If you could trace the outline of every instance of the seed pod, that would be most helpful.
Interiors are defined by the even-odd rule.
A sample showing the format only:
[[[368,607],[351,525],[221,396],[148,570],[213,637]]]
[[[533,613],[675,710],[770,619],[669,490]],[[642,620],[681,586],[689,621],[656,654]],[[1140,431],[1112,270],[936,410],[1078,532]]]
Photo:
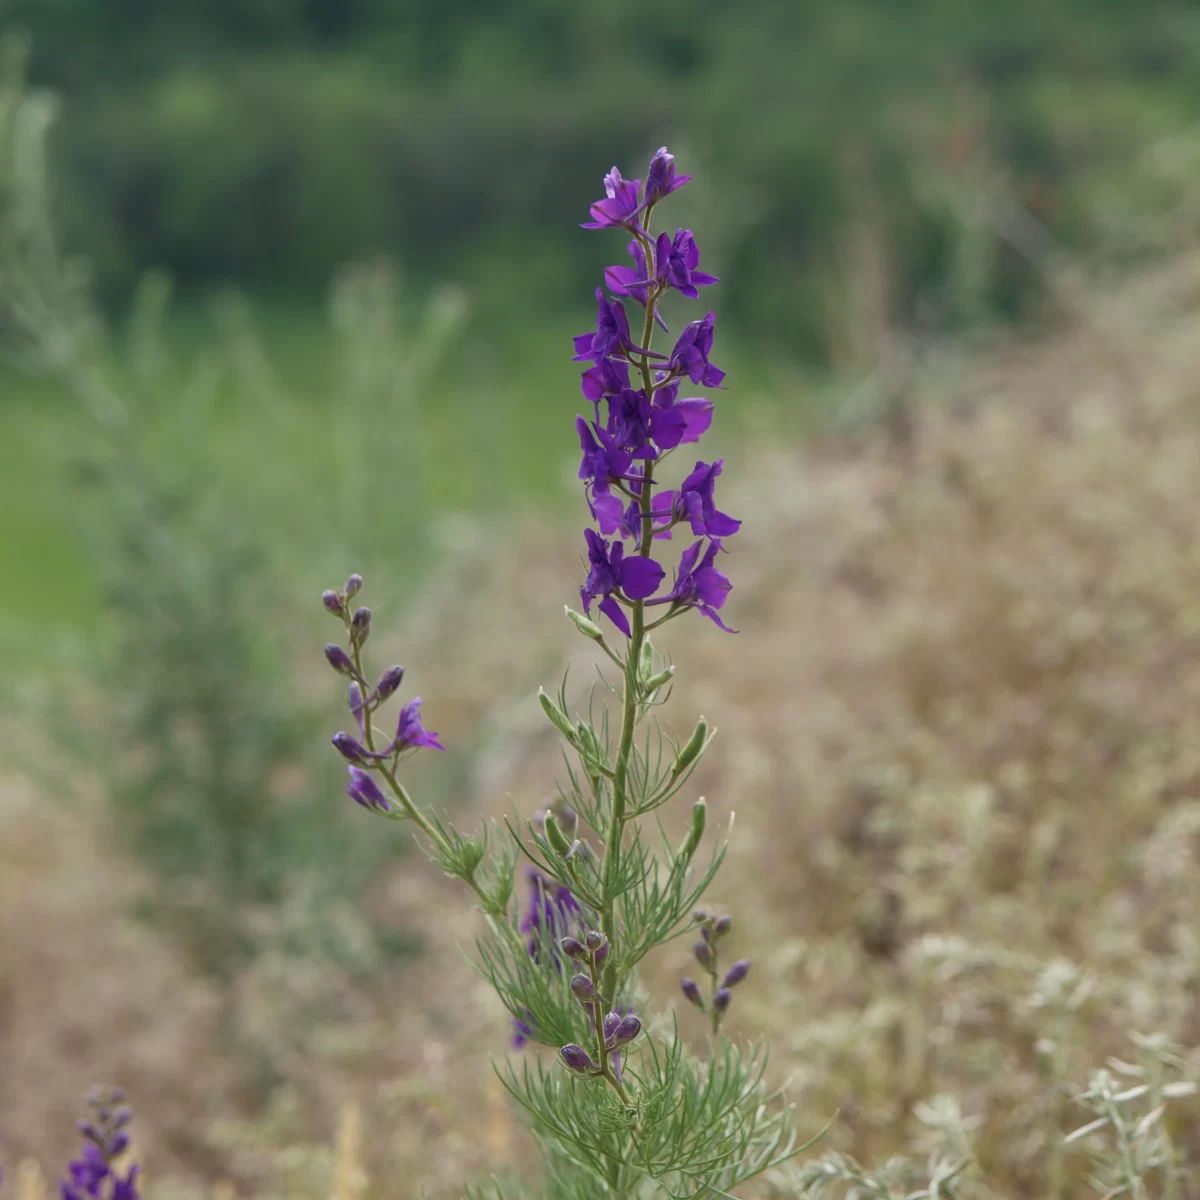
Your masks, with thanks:
[[[570,854],[573,845],[563,832],[556,819],[552,813],[547,813],[544,823],[544,827],[546,838],[550,845],[559,856],[565,858]]]
[[[577,999],[585,1003],[594,1002],[597,996],[595,985],[589,976],[582,974],[577,974],[570,981],[570,989]]]
[[[701,716],[690,739],[679,752],[672,769],[672,778],[678,778],[699,756],[705,747],[709,736],[709,728],[706,720]]]
[[[335,590],[327,590],[322,593],[321,599],[325,609],[333,615],[341,617],[344,613],[344,604],[341,596]]]
[[[672,680],[676,669],[672,666],[670,666],[652,676],[644,682],[643,689],[646,694],[652,694]]]
[[[739,960],[732,965],[722,981],[721,988],[726,989],[731,988],[744,980],[747,976],[751,965],[750,960]]]
[[[350,676],[354,675],[354,665],[348,654],[339,646],[333,643],[329,643],[324,646],[324,654],[330,666],[340,674]]]
[[[560,1054],[566,1066],[574,1072],[582,1074],[597,1070],[596,1065],[584,1049],[576,1044],[568,1044],[561,1047]]]
[[[576,730],[565,713],[556,705],[551,697],[543,690],[539,689],[538,698],[543,710],[550,721],[573,745],[576,741]]]
[[[702,1011],[704,1011],[705,1005],[704,1000],[698,985],[695,980],[689,977],[684,977],[681,981],[681,989],[683,994],[687,1000]]]
[[[706,804],[704,798],[700,798],[693,806],[691,827],[675,858],[675,868],[686,870],[703,836],[706,826]]]
[[[650,637],[646,637],[642,643],[638,666],[639,679],[644,682],[653,674],[654,662],[654,652]]]
[[[599,642],[604,641],[604,635],[602,630],[599,626],[584,615],[564,606],[564,610],[566,614],[582,634],[592,640]]]

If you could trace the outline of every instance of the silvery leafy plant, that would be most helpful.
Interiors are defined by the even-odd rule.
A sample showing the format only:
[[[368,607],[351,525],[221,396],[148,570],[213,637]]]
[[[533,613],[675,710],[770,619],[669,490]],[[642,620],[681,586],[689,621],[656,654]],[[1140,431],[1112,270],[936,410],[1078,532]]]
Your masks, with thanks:
[[[681,842],[668,841],[656,814],[682,796],[713,734],[702,717],[686,741],[672,741],[652,717],[669,696],[675,669],[656,652],[648,635],[668,623],[702,616],[728,633],[723,613],[732,584],[717,563],[741,524],[718,507],[715,491],[724,463],[697,461],[674,487],[664,487],[669,458],[699,442],[713,420],[713,399],[679,395],[686,385],[720,389],[725,375],[712,361],[714,313],[685,325],[668,354],[651,348],[656,328],[666,330],[659,304],[672,290],[691,300],[718,280],[699,269],[700,254],[691,230],[650,233],[657,206],[688,182],[664,147],[650,162],[645,186],[613,169],[584,229],[623,231],[632,263],[607,268],[594,329],[574,338],[588,412],[576,418],[584,493],[590,516],[580,608],[566,614],[603,659],[601,675],[620,707],[615,714],[592,697],[586,714],[570,715],[565,680],[554,696],[540,692],[541,706],[566,743],[567,773],[550,808],[523,825],[471,836],[416,803],[403,780],[405,761],[419,750],[444,748],[424,726],[419,696],[383,716],[405,675],[398,665],[376,674],[365,661],[372,612],[360,603],[361,576],[322,596],[324,606],[342,625],[344,637],[324,647],[328,664],[347,681],[353,728],[331,739],[349,768],[348,796],[377,817],[415,824],[429,859],[475,892],[486,925],[476,945],[476,963],[512,1017],[514,1052],[500,1074],[537,1140],[542,1160],[541,1194],[556,1197],[728,1196],[734,1187],[793,1156],[799,1148],[787,1104],[764,1086],[765,1047],[737,1047],[721,1030],[734,995],[750,971],[746,959],[722,964],[733,921],[700,905],[726,853],[723,842],[706,849],[706,806],[697,798]],[[681,995],[704,1015],[709,1053],[699,1059],[686,1048],[676,1015],[651,1016],[636,979],[644,957],[679,936],[692,936],[700,981],[684,978]],[[679,541],[671,581],[660,557]],[[641,331],[632,332],[626,302],[640,309]],[[496,1185],[492,1195],[530,1195]]]

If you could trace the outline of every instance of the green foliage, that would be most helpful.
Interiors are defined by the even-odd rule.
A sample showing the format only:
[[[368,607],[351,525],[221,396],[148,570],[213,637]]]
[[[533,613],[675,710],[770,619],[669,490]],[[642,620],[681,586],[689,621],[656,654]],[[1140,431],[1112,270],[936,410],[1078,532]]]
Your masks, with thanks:
[[[598,186],[594,163],[614,156],[631,172],[663,130],[725,183],[697,183],[682,212],[706,211],[714,263],[727,282],[726,314],[794,354],[822,362],[848,352],[859,289],[878,287],[886,319],[898,325],[951,325],[1022,313],[1040,296],[1044,265],[1013,222],[1024,215],[1073,246],[1096,241],[1097,217],[1128,184],[1134,157],[1151,141],[1191,123],[1190,83],[1200,66],[1200,26],[1183,0],[1140,5],[1024,0],[994,10],[961,0],[725,5],[609,3],[602,12],[537,0],[503,5],[316,0],[300,5],[244,0],[163,7],[13,0],[9,15],[35,34],[37,75],[65,93],[73,112],[58,141],[72,241],[97,263],[104,295],[116,296],[149,265],[167,265],[187,287],[224,280],[312,289],[345,261],[387,249],[421,272],[493,277],[497,320],[516,292],[546,316],[594,275],[596,251],[565,236]]]

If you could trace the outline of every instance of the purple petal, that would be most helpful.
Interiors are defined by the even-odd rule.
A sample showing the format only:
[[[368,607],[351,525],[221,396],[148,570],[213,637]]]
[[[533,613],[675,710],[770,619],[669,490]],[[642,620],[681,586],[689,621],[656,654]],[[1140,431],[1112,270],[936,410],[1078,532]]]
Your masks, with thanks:
[[[651,558],[635,555],[622,562],[619,577],[622,589],[630,599],[638,600],[651,596],[662,582],[665,572],[662,566]]]
[[[624,612],[620,605],[614,597],[610,595],[603,600],[599,606],[600,611],[604,613],[618,630],[622,632],[627,638],[631,636],[631,630]]]

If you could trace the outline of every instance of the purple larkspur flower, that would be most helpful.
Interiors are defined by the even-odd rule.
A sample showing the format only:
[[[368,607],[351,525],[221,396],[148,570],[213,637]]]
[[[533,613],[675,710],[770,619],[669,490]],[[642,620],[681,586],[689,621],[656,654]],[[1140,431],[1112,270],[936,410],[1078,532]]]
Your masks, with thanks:
[[[643,308],[647,306],[649,299],[648,291],[651,281],[648,274],[649,269],[641,243],[635,238],[628,243],[627,250],[634,262],[635,266],[612,265],[606,268],[604,274],[606,284],[614,295],[623,295],[631,298]],[[660,312],[656,310],[654,316],[656,324],[665,331],[668,327]]]
[[[521,933],[528,936],[527,948],[534,961],[540,964],[542,945],[547,944],[553,946],[554,962],[560,962],[556,943],[573,930],[577,930],[583,922],[583,914],[579,902],[567,886],[544,876],[535,869],[530,868],[528,875],[531,888],[529,904],[521,920],[519,927]]]
[[[742,522],[716,509],[714,497],[715,482],[722,472],[723,460],[717,460],[711,464],[697,462],[695,468],[684,480],[677,491],[665,490],[655,497],[654,512],[656,521],[666,514],[689,521],[693,533],[699,536],[722,538],[736,534]]]
[[[640,199],[641,179],[624,180],[618,167],[614,166],[604,178],[605,198],[592,204],[589,210],[592,220],[581,226],[586,229],[596,229],[616,227],[638,228],[636,218],[641,206]]]
[[[658,453],[649,443],[654,412],[651,403],[644,390],[629,388],[609,398],[607,429],[615,443],[626,450],[636,459],[655,459]]]
[[[688,376],[693,383],[709,387],[720,387],[726,373],[709,361],[713,340],[713,328],[716,315],[710,311],[705,317],[686,326],[677,340],[667,365],[670,371]]]
[[[697,300],[699,294],[696,287],[713,285],[719,282],[719,277],[698,270],[699,250],[691,230],[679,229],[672,239],[664,232],[659,235],[656,244],[656,277],[661,287],[665,282],[686,297]]]
[[[86,1142],[77,1157],[70,1162],[67,1169],[68,1179],[60,1182],[59,1193],[63,1200],[139,1200],[137,1185],[138,1167],[133,1165],[123,1177],[113,1169],[113,1162],[129,1147],[129,1136],[124,1128],[131,1118],[130,1110],[121,1103],[121,1092],[97,1093],[90,1100],[94,1120],[79,1123],[79,1129]]]
[[[613,395],[630,386],[630,378],[627,364],[619,359],[606,358],[601,360],[582,374],[581,381],[581,389],[585,397],[597,404],[604,396]]]
[[[585,533],[588,544],[590,572],[580,592],[585,612],[589,613],[592,600],[601,599],[599,608],[626,637],[631,636],[630,626],[614,594],[619,588],[629,600],[645,599],[653,594],[664,577],[663,567],[652,559],[638,555],[625,556],[623,543],[616,541],[611,544],[589,528]]]
[[[521,1049],[531,1041],[534,1035],[532,1014],[527,1009],[523,1018],[513,1017],[513,1029],[510,1045],[515,1050]]]
[[[360,766],[368,764],[372,758],[381,757],[374,754],[349,734],[344,732],[338,732],[330,739],[333,745],[347,762]]]
[[[632,352],[643,354],[651,353],[633,343],[628,319],[623,302],[606,298],[602,288],[597,287],[595,294],[597,301],[597,318],[595,331],[577,335],[574,339],[575,354],[572,361],[581,362],[589,361],[598,363],[604,359],[612,357],[626,357]],[[662,359],[661,353],[653,356]]]
[[[419,696],[403,706],[399,715],[395,738],[390,749],[394,749],[397,753],[410,748],[429,748],[441,750],[445,749],[438,739],[438,734],[426,731],[421,724],[420,711],[422,700]]]
[[[662,146],[653,156],[647,174],[644,206],[648,208],[683,186],[690,181],[691,176],[676,174],[675,157],[668,152],[667,146]]]
[[[578,477],[589,481],[588,496],[590,509],[606,537],[620,528],[623,511],[621,499],[612,494],[610,488],[611,481],[625,478],[632,462],[632,455],[617,444],[613,436],[603,427],[593,426],[580,416],[575,420],[582,454]]]
[[[391,805],[370,774],[357,766],[351,766],[349,770],[350,780],[345,789],[346,794],[363,807],[373,811],[392,812]]]
[[[713,402],[707,398],[697,397],[678,399],[679,381],[674,380],[656,388],[652,402],[654,410],[651,421],[652,437],[660,449],[671,449],[678,445],[698,442],[712,423]]]
[[[704,558],[700,559],[701,541],[697,541],[682,554],[673,587],[665,596],[651,598],[647,603],[651,605],[666,603],[678,604],[696,608],[726,632],[736,632],[724,624],[717,611],[723,606],[732,586],[728,578],[713,565],[716,554],[721,550],[720,539],[710,539]]]

